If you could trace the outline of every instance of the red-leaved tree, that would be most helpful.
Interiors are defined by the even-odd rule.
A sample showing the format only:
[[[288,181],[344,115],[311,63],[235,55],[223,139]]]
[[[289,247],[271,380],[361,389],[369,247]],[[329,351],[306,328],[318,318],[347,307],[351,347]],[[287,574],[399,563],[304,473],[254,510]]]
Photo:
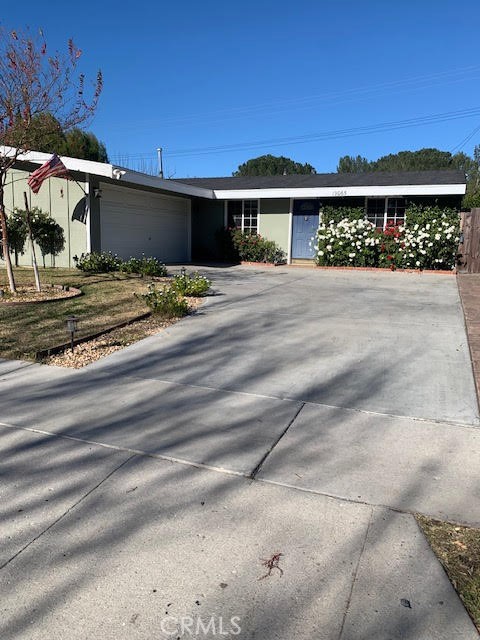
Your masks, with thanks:
[[[15,293],[16,289],[8,242],[7,217],[4,201],[4,191],[8,173],[21,154],[35,149],[43,137],[47,138],[56,133],[51,127],[60,127],[63,133],[88,122],[94,114],[103,86],[102,75],[99,71],[95,80],[87,85],[85,76],[79,69],[79,62],[82,52],[69,39],[67,51],[63,54],[56,52],[50,54],[42,31],[33,36],[28,30],[23,32],[0,29],[0,225],[3,259],[5,260],[10,290]]]

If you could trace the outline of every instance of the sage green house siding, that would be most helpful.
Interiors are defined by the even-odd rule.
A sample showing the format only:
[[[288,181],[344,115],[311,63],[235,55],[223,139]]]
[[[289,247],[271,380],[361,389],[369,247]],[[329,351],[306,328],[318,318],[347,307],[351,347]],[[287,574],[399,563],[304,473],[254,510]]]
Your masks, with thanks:
[[[13,170],[9,173],[5,189],[5,203],[7,215],[16,208],[25,210],[24,199],[24,192],[27,193],[30,208],[38,207],[45,213],[51,214],[54,220],[63,228],[65,239],[65,246],[63,251],[54,258],[49,255],[45,256],[45,266],[74,267],[73,256],[80,255],[88,250],[87,245],[88,232],[87,228],[88,220],[85,214],[85,195],[80,186],[72,181],[59,178],[51,178],[43,183],[38,194],[33,194],[27,183],[29,172],[18,170]],[[31,266],[31,251],[27,240],[24,254],[19,256],[19,265]],[[40,250],[36,246],[37,261],[41,266],[43,262]]]
[[[290,199],[285,198],[283,199],[264,199],[260,200],[259,234],[269,240],[273,240],[288,254],[290,210]]]

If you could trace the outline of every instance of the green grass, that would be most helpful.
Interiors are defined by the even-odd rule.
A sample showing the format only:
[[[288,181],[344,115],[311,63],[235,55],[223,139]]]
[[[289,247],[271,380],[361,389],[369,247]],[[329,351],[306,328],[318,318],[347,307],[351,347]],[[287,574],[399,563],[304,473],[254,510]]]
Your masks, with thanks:
[[[435,554],[443,566],[451,582],[465,606],[478,630],[480,631],[480,529],[444,522],[417,515],[417,520]]]
[[[41,284],[57,284],[73,286],[81,289],[85,295],[80,297],[41,304],[0,305],[0,357],[18,359],[33,359],[36,352],[67,341],[68,337],[65,328],[65,318],[70,315],[79,316],[79,329],[77,337],[88,335],[105,329],[149,311],[143,301],[136,298],[134,294],[144,292],[148,281],[132,275],[118,273],[89,275],[74,269],[40,268]],[[33,284],[33,273],[31,269],[23,268],[15,268],[15,274],[17,286]],[[4,269],[0,271],[0,288],[8,290],[6,273]]]

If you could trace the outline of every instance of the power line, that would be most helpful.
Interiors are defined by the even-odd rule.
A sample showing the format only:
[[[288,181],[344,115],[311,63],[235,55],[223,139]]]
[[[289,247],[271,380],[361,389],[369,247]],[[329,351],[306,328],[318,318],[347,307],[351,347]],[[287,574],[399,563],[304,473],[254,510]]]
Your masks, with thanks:
[[[480,131],[480,125],[479,125],[473,129],[459,144],[454,147],[451,151],[452,154],[459,151],[474,137],[476,133]]]
[[[431,87],[437,84],[443,85],[476,79],[467,75],[480,72],[480,65],[472,65],[467,67],[404,79],[338,91],[333,91],[316,95],[306,96],[217,110],[204,113],[198,113],[175,117],[166,117],[161,120],[161,126],[167,126],[197,124],[247,118],[266,114],[270,115],[296,109],[312,108],[319,104],[346,104],[360,100],[380,92],[400,90],[405,94],[408,89],[418,90]],[[127,125],[123,124],[112,128],[112,130],[142,130],[153,127],[158,128],[160,122],[156,119],[148,122],[144,120],[141,125]]]
[[[300,136],[294,136],[268,139],[223,145],[185,149],[169,150],[165,147],[165,156],[171,158],[176,157],[205,155],[258,148],[283,146],[293,144],[303,144],[318,141],[337,139],[383,132],[383,133],[404,128],[415,127],[466,118],[480,116],[480,107],[474,107],[468,109],[446,112],[396,121],[391,121],[358,127],[312,133]],[[151,158],[156,152],[147,152],[143,154],[126,154],[129,159]],[[475,132],[471,133],[472,138]],[[467,144],[467,140],[462,143]]]

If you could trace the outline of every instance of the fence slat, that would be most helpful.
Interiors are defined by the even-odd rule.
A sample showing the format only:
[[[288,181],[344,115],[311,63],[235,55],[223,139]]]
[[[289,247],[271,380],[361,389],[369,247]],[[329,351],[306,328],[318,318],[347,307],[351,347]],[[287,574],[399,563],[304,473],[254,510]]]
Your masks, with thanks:
[[[461,228],[463,235],[463,242],[459,246],[459,253],[461,255],[459,271],[466,273],[480,273],[480,208],[475,208],[470,211],[461,213]]]

